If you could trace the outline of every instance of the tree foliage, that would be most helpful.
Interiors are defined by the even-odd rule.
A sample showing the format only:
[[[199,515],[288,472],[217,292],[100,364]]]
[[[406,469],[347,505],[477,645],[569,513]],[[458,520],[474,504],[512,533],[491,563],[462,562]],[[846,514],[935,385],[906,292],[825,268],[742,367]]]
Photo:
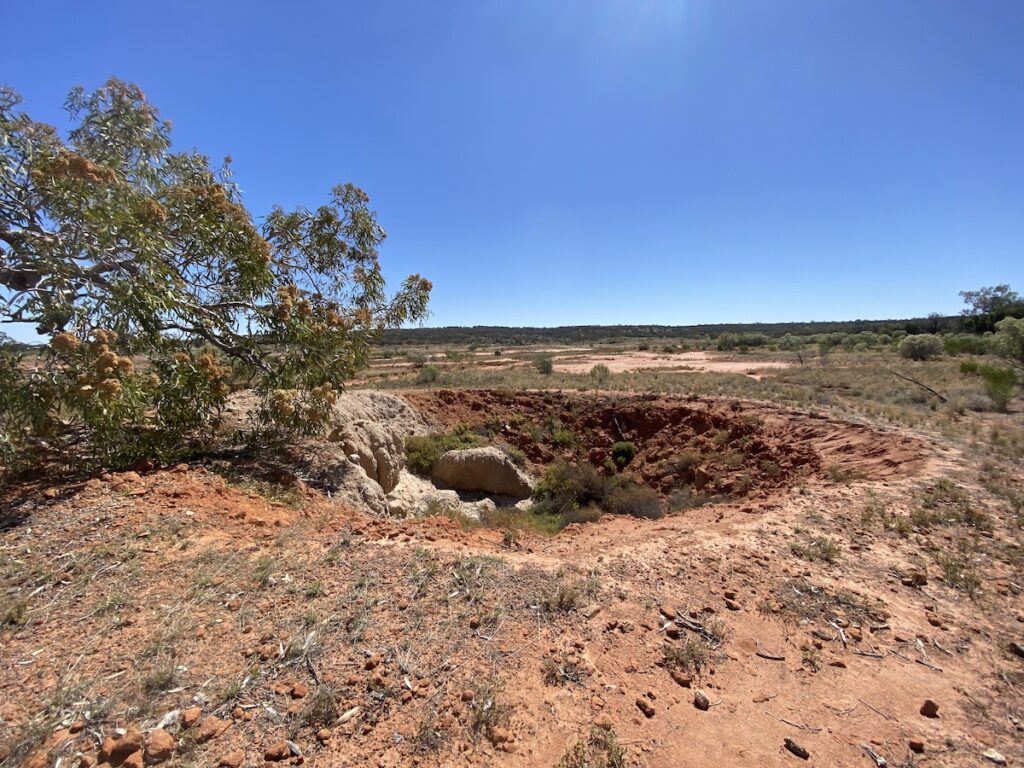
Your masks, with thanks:
[[[1024,316],[1024,300],[1005,283],[991,287],[983,287],[975,291],[961,291],[960,295],[968,307],[962,311],[966,328],[975,333],[993,332],[997,323],[1008,316],[1020,317]]]
[[[394,296],[387,295],[377,251],[385,236],[364,192],[351,184],[335,186],[327,202],[314,210],[274,208],[258,226],[244,204],[230,172],[230,157],[217,168],[200,152],[172,150],[171,128],[137,86],[113,78],[93,93],[72,89],[66,104],[73,126],[66,136],[20,111],[20,97],[9,88],[0,88],[0,323],[31,322],[50,342],[41,355],[7,363],[0,399],[0,432],[8,447],[36,439],[50,440],[83,430],[98,447],[106,436],[138,431],[173,442],[217,413],[234,379],[246,380],[262,395],[261,419],[289,429],[311,430],[346,378],[368,361],[370,343],[382,330],[425,318],[431,285],[418,275],[408,277]]]

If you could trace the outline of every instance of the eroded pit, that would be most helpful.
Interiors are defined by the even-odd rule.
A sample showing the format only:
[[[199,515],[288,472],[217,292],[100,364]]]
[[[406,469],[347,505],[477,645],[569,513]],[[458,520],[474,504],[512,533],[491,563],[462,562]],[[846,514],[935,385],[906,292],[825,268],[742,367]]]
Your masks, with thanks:
[[[896,432],[885,432],[849,422],[743,401],[646,395],[600,395],[560,392],[519,392],[439,389],[401,392],[401,396],[416,408],[437,431],[468,427],[494,443],[523,453],[528,470],[539,475],[554,462],[588,463],[607,473],[619,471],[612,459],[613,446],[621,441],[635,444],[636,454],[622,471],[669,499],[727,499],[764,498],[774,492],[818,477],[834,481],[893,478],[915,473],[923,467],[925,447],[920,441]]]

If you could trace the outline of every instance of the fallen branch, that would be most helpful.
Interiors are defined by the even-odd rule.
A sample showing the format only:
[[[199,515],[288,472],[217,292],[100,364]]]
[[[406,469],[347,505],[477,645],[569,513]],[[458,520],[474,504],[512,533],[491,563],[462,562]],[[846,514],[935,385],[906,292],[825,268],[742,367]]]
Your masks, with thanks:
[[[949,399],[940,393],[917,380],[899,373],[890,369],[885,369],[886,371],[899,378],[914,384],[924,389],[939,398],[940,402],[947,403]]]

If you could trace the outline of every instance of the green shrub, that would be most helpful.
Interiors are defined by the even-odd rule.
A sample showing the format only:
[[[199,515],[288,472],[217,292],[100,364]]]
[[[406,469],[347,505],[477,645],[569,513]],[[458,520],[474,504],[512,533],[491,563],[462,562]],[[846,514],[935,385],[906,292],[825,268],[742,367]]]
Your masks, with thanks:
[[[960,362],[960,372],[964,375],[978,375],[979,373],[980,364],[974,360],[968,360]]]
[[[538,511],[559,514],[577,507],[583,507],[593,504],[600,505],[612,490],[612,480],[601,475],[590,464],[574,465],[563,462],[557,462],[549,467],[544,476],[535,488],[534,497],[537,501]]]
[[[985,337],[972,334],[957,334],[945,336],[943,340],[944,344],[945,352],[950,355],[970,354],[979,355],[986,354],[989,350],[989,341]]]
[[[442,434],[414,435],[406,438],[405,444],[406,464],[408,469],[415,474],[429,477],[436,462],[444,452],[452,450],[477,447],[484,441],[465,425],[461,425],[451,432]]]
[[[409,352],[404,356],[414,368],[422,368],[426,363],[427,359],[426,355],[420,352]]]
[[[637,453],[637,448],[634,443],[627,441],[615,442],[611,449],[611,455],[613,460],[618,467],[623,468],[629,465]]]
[[[944,345],[940,337],[932,334],[920,334],[904,337],[899,346],[899,353],[902,357],[919,361],[923,361],[933,359],[942,355],[944,351]]]
[[[996,409],[1000,411],[1006,411],[1017,384],[1017,373],[1011,368],[1001,368],[993,366],[983,365],[978,367],[978,372],[983,379],[986,393]]]
[[[534,362],[537,371],[543,375],[549,375],[553,373],[553,360],[551,356],[545,354],[537,357]]]
[[[622,514],[651,519],[658,519],[664,514],[660,498],[653,490],[616,477],[612,478],[603,476],[588,464],[574,465],[561,462],[551,465],[535,489],[534,497],[537,501],[533,509],[539,513],[544,513],[571,516],[575,511],[596,508],[614,514]]]
[[[416,379],[416,384],[428,384],[437,382],[440,377],[440,371],[436,365],[427,365],[418,371]]]

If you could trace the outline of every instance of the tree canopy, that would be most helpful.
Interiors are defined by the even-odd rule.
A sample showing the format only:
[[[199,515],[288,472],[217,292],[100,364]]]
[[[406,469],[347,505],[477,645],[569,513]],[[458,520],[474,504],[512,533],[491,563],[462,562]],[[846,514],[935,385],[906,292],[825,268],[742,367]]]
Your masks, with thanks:
[[[994,331],[998,322],[1007,317],[1024,317],[1024,302],[1018,293],[1005,283],[991,287],[983,287],[975,291],[961,291],[960,295],[968,307],[961,312],[965,319],[965,326],[968,330],[978,333]]]
[[[243,377],[265,396],[269,415],[294,417],[296,399],[332,392],[368,360],[369,346],[380,331],[425,318],[431,283],[418,275],[407,277],[395,295],[388,295],[377,252],[386,235],[362,190],[351,184],[338,185],[316,210],[275,208],[257,225],[232,180],[229,157],[216,167],[199,151],[174,151],[170,127],[137,86],[113,78],[93,93],[74,88],[65,103],[74,127],[63,137],[54,127],[33,120],[20,109],[20,96],[9,88],[0,88],[0,323],[29,322],[51,340],[43,362],[9,366],[16,381],[7,381],[6,406],[28,399],[38,412],[18,418],[0,415],[7,441],[56,422],[98,407],[112,424],[127,418],[161,424],[161,409],[180,399],[178,391],[208,414],[222,401],[228,377]],[[146,357],[146,376],[131,363],[134,355]]]

